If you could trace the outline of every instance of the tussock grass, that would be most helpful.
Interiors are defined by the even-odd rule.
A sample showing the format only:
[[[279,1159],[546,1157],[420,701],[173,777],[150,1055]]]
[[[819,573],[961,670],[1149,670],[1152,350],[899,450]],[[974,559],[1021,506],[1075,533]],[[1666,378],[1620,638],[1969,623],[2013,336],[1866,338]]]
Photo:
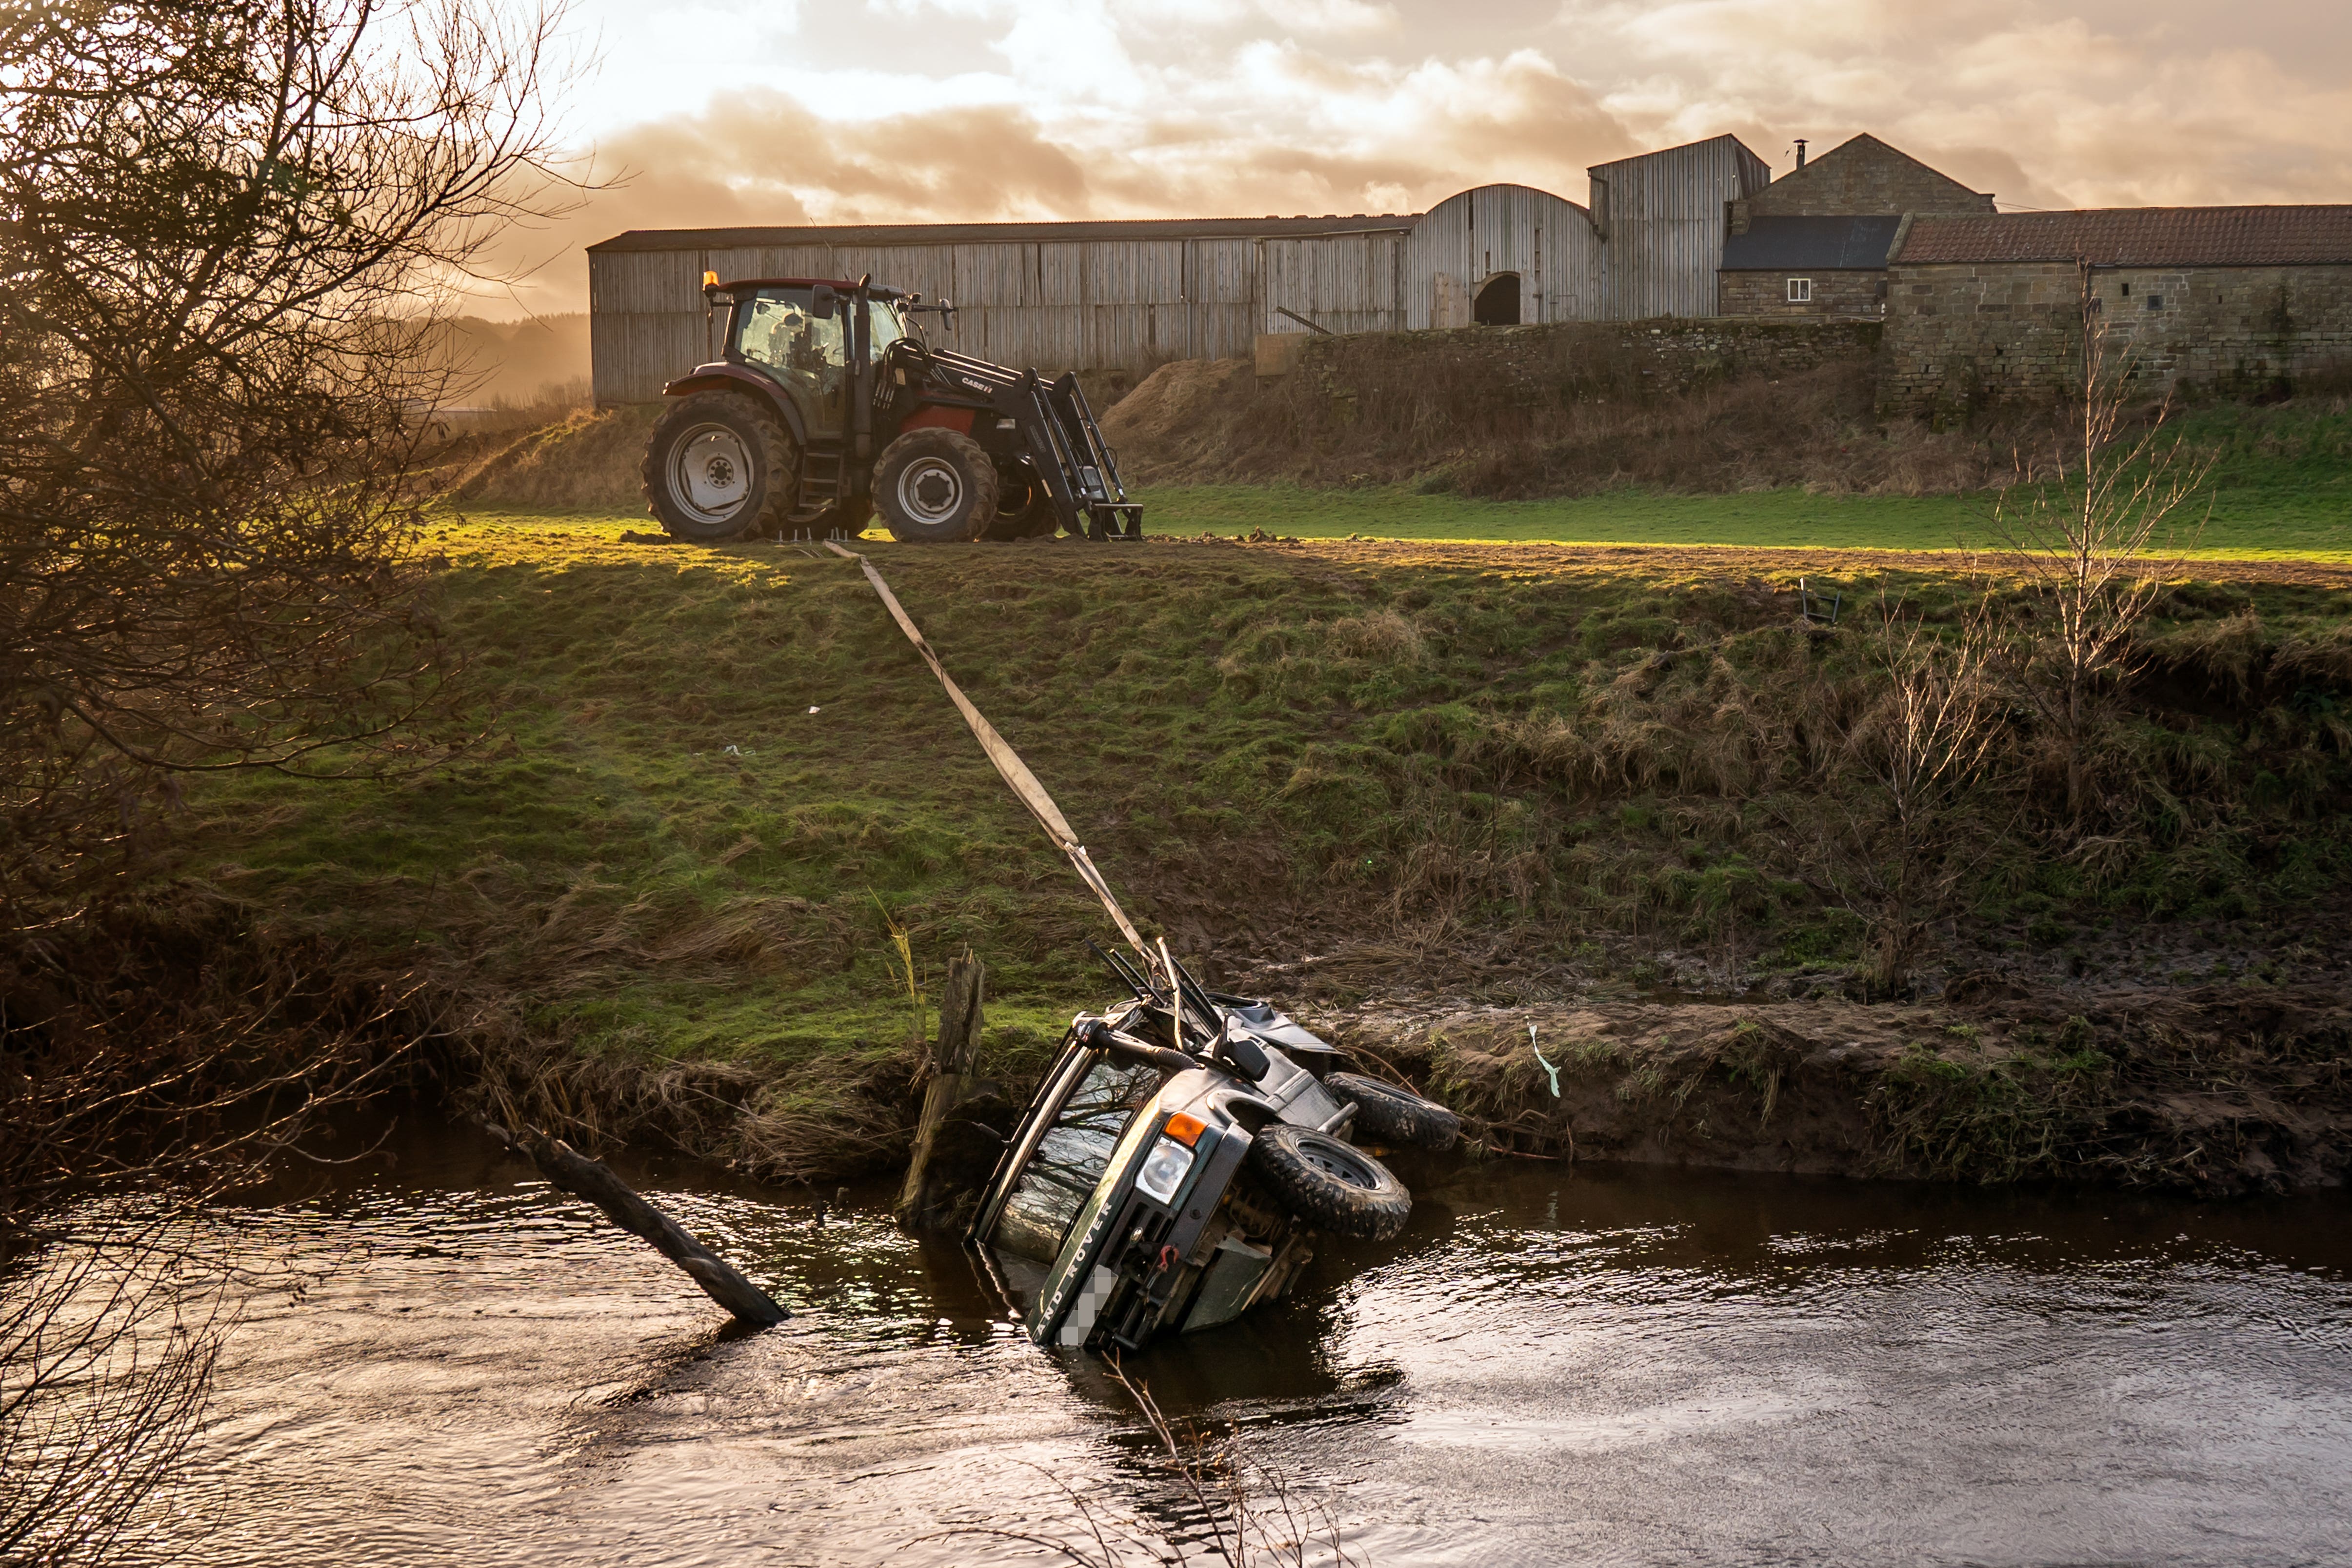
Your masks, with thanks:
[[[322,789],[261,778],[207,780],[190,799],[204,825],[180,874],[251,909],[267,935],[334,945],[376,972],[429,981],[500,1105],[614,1134],[669,1137],[771,1170],[814,1176],[893,1154],[911,1063],[909,998],[965,943],[988,958],[992,991],[982,1069],[1018,1092],[1070,1014],[1108,989],[1081,946],[1101,917],[1013,800],[851,564],[770,545],[706,550],[619,544],[622,522],[502,517],[442,525],[443,614],[470,656],[483,737],[467,751],[395,782]],[[1508,974],[1530,985],[1595,941],[1717,952],[1750,972],[1831,970],[1853,960],[1858,933],[1806,864],[1807,833],[1836,790],[1832,721],[1863,704],[1869,669],[1858,636],[1801,628],[1790,570],[1731,576],[1707,557],[1566,569],[1533,557],[1160,543],[1118,549],[1065,544],[873,550],[952,672],[1046,781],[1129,906],[1217,977],[1312,956],[1289,982],[1297,1000]],[[2346,869],[2345,590],[2239,581],[2175,586],[2147,627],[2150,664],[2096,764],[2105,811],[2088,847],[2047,850],[2029,778],[1966,886],[1970,923],[1987,931],[2149,918],[2297,918]],[[1980,585],[1918,571],[1885,583],[1932,626],[1951,627]]]

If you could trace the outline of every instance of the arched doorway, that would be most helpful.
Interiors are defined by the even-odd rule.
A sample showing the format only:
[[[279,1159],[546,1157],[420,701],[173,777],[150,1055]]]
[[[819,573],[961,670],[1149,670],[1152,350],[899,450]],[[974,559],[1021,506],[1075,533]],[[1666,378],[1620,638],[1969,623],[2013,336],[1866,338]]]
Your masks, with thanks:
[[[1480,287],[1474,301],[1473,313],[1474,322],[1478,325],[1516,325],[1521,322],[1520,279],[1517,273],[1505,272],[1493,275]]]

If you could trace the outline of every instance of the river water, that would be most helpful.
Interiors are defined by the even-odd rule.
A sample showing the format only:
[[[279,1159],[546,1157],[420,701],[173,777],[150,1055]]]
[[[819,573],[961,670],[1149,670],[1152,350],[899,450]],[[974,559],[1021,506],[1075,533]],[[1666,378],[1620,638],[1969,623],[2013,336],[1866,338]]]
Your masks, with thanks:
[[[1418,1200],[1411,1228],[1391,1245],[1327,1245],[1296,1299],[1129,1363],[1171,1416],[1242,1428],[1246,1450],[1371,1563],[2307,1563],[2352,1562],[2352,1206],[2339,1194],[2224,1205],[2096,1193],[2023,1194],[1624,1167],[1400,1160]],[[940,1533],[963,1526],[1070,1536],[1092,1515],[1181,1537],[1191,1518],[1123,1393],[1085,1357],[1032,1348],[959,1247],[896,1233],[876,1188],[819,1219],[813,1194],[750,1187],[711,1169],[659,1162],[620,1168],[793,1307],[793,1321],[764,1334],[740,1333],[663,1261],[474,1135],[404,1133],[379,1159],[287,1183],[222,1219],[223,1236],[257,1270],[226,1348],[208,1429],[178,1494],[157,1511],[157,1559],[197,1564],[907,1564],[1053,1561],[1005,1538]]]

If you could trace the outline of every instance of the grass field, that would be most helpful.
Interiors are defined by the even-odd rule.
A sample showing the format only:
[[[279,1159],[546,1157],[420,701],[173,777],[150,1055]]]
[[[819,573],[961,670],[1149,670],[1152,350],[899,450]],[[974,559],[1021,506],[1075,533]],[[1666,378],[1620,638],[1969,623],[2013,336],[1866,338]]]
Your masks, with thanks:
[[[851,563],[767,544],[715,549],[620,544],[625,519],[478,517],[438,525],[446,622],[469,658],[483,737],[445,766],[389,784],[304,787],[268,776],[206,781],[192,799],[205,823],[184,869],[294,933],[319,936],[513,1009],[521,1028],[591,1056],[814,1061],[891,1055],[914,1024],[890,927],[909,929],[920,983],[967,941],[991,962],[997,1045],[1034,1052],[1104,988],[1080,943],[1105,923],[993,773]],[[1572,567],[1506,550],[1188,546],[1108,549],[1067,546],[972,550],[878,547],[876,559],[974,698],[1037,768],[1133,907],[1198,949],[1284,947],[1287,930],[1383,934],[1414,923],[1425,892],[1457,928],[1504,928],[1540,913],[1536,946],[1560,953],[1594,928],[1704,932],[1736,915],[1757,945],[1820,956],[1835,936],[1811,895],[1764,868],[1742,803],[1794,760],[1788,724],[1792,569],[1725,573],[1719,557]],[[2300,740],[2186,719],[2182,793],[2268,789],[2267,805],[2221,810],[2234,833],[2268,832],[2332,789],[2238,749],[2288,745],[2294,767],[2335,778],[2331,696],[2280,718]],[[2276,647],[2334,659],[2352,591],[2321,581],[2190,595],[2178,636],[2240,672]],[[2260,877],[2209,844],[2188,889],[2153,883],[2128,897],[2171,909]],[[2057,902],[2092,891],[2025,855],[2000,872],[2011,894]],[[1660,649],[1714,650],[1659,678],[1629,679]],[[1897,582],[1939,604],[1958,589],[1913,572]]]
[[[1246,533],[1255,528],[1291,537],[1431,539],[1947,550],[1995,549],[1999,537],[1995,497],[1825,496],[1789,488],[1728,496],[1695,496],[1627,490],[1586,497],[1521,502],[1487,501],[1391,486],[1351,490],[1315,490],[1288,486],[1219,486],[1150,489],[1141,493],[1150,529],[1177,535]],[[2331,485],[2223,489],[2201,531],[2194,516],[2178,538],[2190,555],[2219,558],[2284,555],[2352,561],[2352,480]]]
[[[1237,485],[1147,488],[1139,492],[1150,532],[1183,538],[1253,532],[1305,538],[1361,538],[1914,550],[1986,550],[2000,546],[1995,497],[1822,496],[1789,488],[1729,496],[1696,496],[1625,489],[1588,497],[1509,503],[1421,493],[1402,486],[1337,489]],[[2352,496],[2315,485],[2307,488],[2240,488],[2220,492],[2208,519],[2200,509],[2175,538],[2175,549],[2190,559],[2296,559],[2352,562]],[[502,514],[650,528],[641,512]]]
[[[1984,550],[2000,547],[1997,496],[1838,496],[1784,488],[1718,497],[1620,489],[1586,497],[1510,502],[1420,493],[1405,486],[1318,490],[1289,486],[1230,485],[1147,488],[1139,491],[1150,532],[1178,537],[1264,533],[1305,538],[1364,538],[1916,550]],[[2342,475],[2298,483],[2241,483],[2218,488],[2210,513],[2199,507],[2172,537],[2172,549],[2192,559],[2298,559],[2352,562],[2352,467]],[[651,528],[641,510],[630,511],[529,514]]]

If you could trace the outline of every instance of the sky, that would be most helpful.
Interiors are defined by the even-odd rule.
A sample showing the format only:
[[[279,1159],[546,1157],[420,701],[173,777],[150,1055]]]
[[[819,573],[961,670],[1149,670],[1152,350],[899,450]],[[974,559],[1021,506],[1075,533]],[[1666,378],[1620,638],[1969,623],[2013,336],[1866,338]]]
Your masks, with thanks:
[[[585,308],[585,245],[633,227],[1415,212],[1472,184],[1517,181],[1583,202],[1589,164],[1729,131],[1783,173],[1801,136],[1817,154],[1865,130],[2014,208],[2352,201],[2352,12],[2333,0],[572,0],[562,41],[580,65],[554,102],[587,189],[568,214],[504,236],[491,260],[508,281],[477,294],[478,313],[499,319]]]

